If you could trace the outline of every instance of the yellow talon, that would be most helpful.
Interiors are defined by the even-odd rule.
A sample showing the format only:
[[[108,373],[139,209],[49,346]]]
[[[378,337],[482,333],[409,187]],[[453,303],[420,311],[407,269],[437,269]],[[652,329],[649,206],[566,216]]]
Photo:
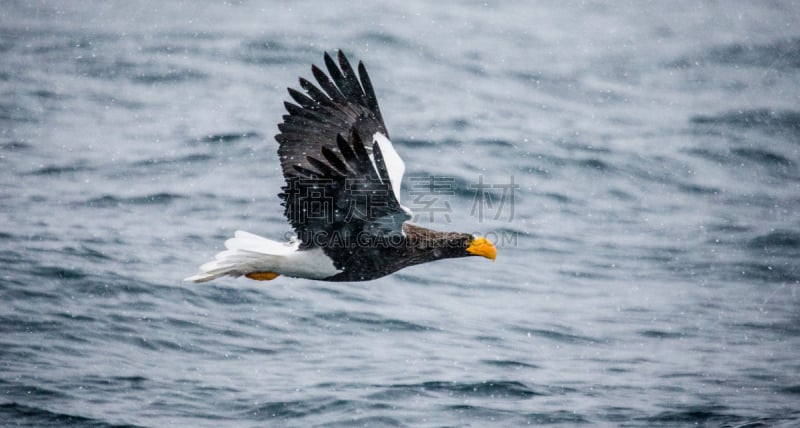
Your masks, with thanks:
[[[272,280],[279,276],[279,274],[274,272],[253,272],[245,275],[248,278],[255,280],[261,281],[265,281]]]

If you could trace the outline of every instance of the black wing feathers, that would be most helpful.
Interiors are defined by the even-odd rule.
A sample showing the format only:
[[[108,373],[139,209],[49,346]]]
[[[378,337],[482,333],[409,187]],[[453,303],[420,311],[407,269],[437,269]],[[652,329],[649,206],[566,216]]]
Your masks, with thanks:
[[[339,173],[343,175],[347,174],[347,167],[332,150],[325,146],[323,146],[321,150],[323,155],[328,162],[330,166],[336,169]]]
[[[324,72],[314,65],[312,65],[312,71],[317,81],[328,96],[334,102],[342,105],[346,105],[347,101],[344,96]]]
[[[310,98],[298,91],[292,88],[288,88],[288,92],[293,99],[304,108],[312,111],[317,109],[316,103]]]
[[[365,99],[367,108],[371,110],[379,122],[383,124],[383,119],[381,114],[371,81],[362,62],[359,62],[358,68],[359,74],[364,90],[366,97]]]
[[[325,57],[326,66],[337,85],[348,99],[357,100],[358,104],[370,107],[366,102],[364,96],[364,92],[349,62],[342,52],[339,50],[339,63],[341,67],[341,72],[336,66],[332,58],[326,52]]]
[[[321,176],[326,177],[338,178],[344,176],[341,174],[333,168],[326,163],[315,158],[310,156],[306,156],[307,161],[319,171]]]
[[[281,132],[275,137],[279,144],[278,152],[286,183],[280,196],[285,207],[285,213],[301,240],[302,246],[327,246],[325,241],[320,242],[311,236],[321,232],[351,235],[363,230],[399,233],[402,226],[396,220],[405,220],[408,216],[394,196],[385,163],[379,148],[373,143],[373,135],[378,132],[388,136],[373,87],[363,63],[358,63],[357,74],[343,53],[339,51],[336,60],[326,52],[323,59],[328,73],[313,65],[311,70],[317,85],[302,77],[298,80],[305,93],[289,88],[289,95],[294,102],[284,102],[287,113],[278,127]],[[383,198],[379,203],[370,203],[367,196]]]
[[[345,160],[354,170],[358,168],[357,157],[348,143],[340,133],[337,137],[337,145]]]
[[[295,165],[294,168],[296,173],[299,173],[299,175],[308,178],[319,178],[320,174],[316,171],[297,165]],[[297,174],[295,174],[291,177],[293,178],[297,176]],[[283,196],[286,193],[282,193]]]
[[[286,215],[297,222],[295,227],[303,247],[321,246],[325,247],[333,240],[340,245],[355,247],[359,241],[359,233],[366,233],[383,235],[401,233],[402,223],[409,218],[394,196],[383,157],[378,146],[374,146],[373,156],[377,170],[357,133],[352,131],[348,142],[340,134],[337,139],[339,155],[327,146],[320,151],[327,162],[312,156],[305,156],[312,169],[295,165],[295,175],[289,178],[281,196],[285,201]],[[328,211],[309,213],[316,206]]]

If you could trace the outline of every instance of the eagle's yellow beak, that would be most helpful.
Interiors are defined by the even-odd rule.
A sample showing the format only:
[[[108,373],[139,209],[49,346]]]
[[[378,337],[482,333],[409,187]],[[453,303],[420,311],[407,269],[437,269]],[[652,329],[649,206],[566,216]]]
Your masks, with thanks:
[[[496,248],[487,238],[479,237],[474,239],[467,248],[466,251],[474,255],[481,256],[485,257],[494,261],[496,257]]]

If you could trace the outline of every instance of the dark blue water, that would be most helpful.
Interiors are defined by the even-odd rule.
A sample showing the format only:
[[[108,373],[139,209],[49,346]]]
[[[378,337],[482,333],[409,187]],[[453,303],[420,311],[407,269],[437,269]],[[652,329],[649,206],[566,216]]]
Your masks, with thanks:
[[[408,1],[395,5],[332,6],[326,2],[7,2],[0,6],[0,426],[515,426],[527,424],[639,426],[793,426],[800,423],[800,31],[800,7],[794,2],[633,2],[628,4],[542,2],[526,6],[515,2],[444,4]],[[289,230],[277,197],[282,180],[273,139],[289,86],[336,47],[367,63],[392,137],[408,166],[403,201],[420,215],[418,223],[440,229],[482,233],[498,241],[498,261],[471,258],[421,265],[369,283],[326,283],[286,278],[268,282],[226,279],[200,285],[180,281],[220,249],[237,228],[280,240]],[[438,177],[441,193],[413,194],[411,177]],[[499,204],[512,182],[520,187]]]

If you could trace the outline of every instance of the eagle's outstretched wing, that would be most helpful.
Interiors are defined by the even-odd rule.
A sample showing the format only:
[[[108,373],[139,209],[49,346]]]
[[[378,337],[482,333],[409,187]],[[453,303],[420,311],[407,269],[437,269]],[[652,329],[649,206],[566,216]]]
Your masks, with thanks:
[[[402,234],[402,223],[410,218],[410,212],[399,204],[400,186],[404,170],[404,163],[392,146],[369,78],[363,63],[359,63],[357,76],[344,54],[339,50],[338,64],[326,53],[324,58],[330,77],[317,67],[311,66],[319,87],[300,77],[300,84],[307,94],[289,88],[289,94],[298,104],[285,103],[288,114],[283,116],[283,123],[279,124],[280,133],[275,137],[279,144],[278,152],[286,182],[281,195],[286,215],[298,235],[302,247],[350,247],[358,245],[358,239]]]

